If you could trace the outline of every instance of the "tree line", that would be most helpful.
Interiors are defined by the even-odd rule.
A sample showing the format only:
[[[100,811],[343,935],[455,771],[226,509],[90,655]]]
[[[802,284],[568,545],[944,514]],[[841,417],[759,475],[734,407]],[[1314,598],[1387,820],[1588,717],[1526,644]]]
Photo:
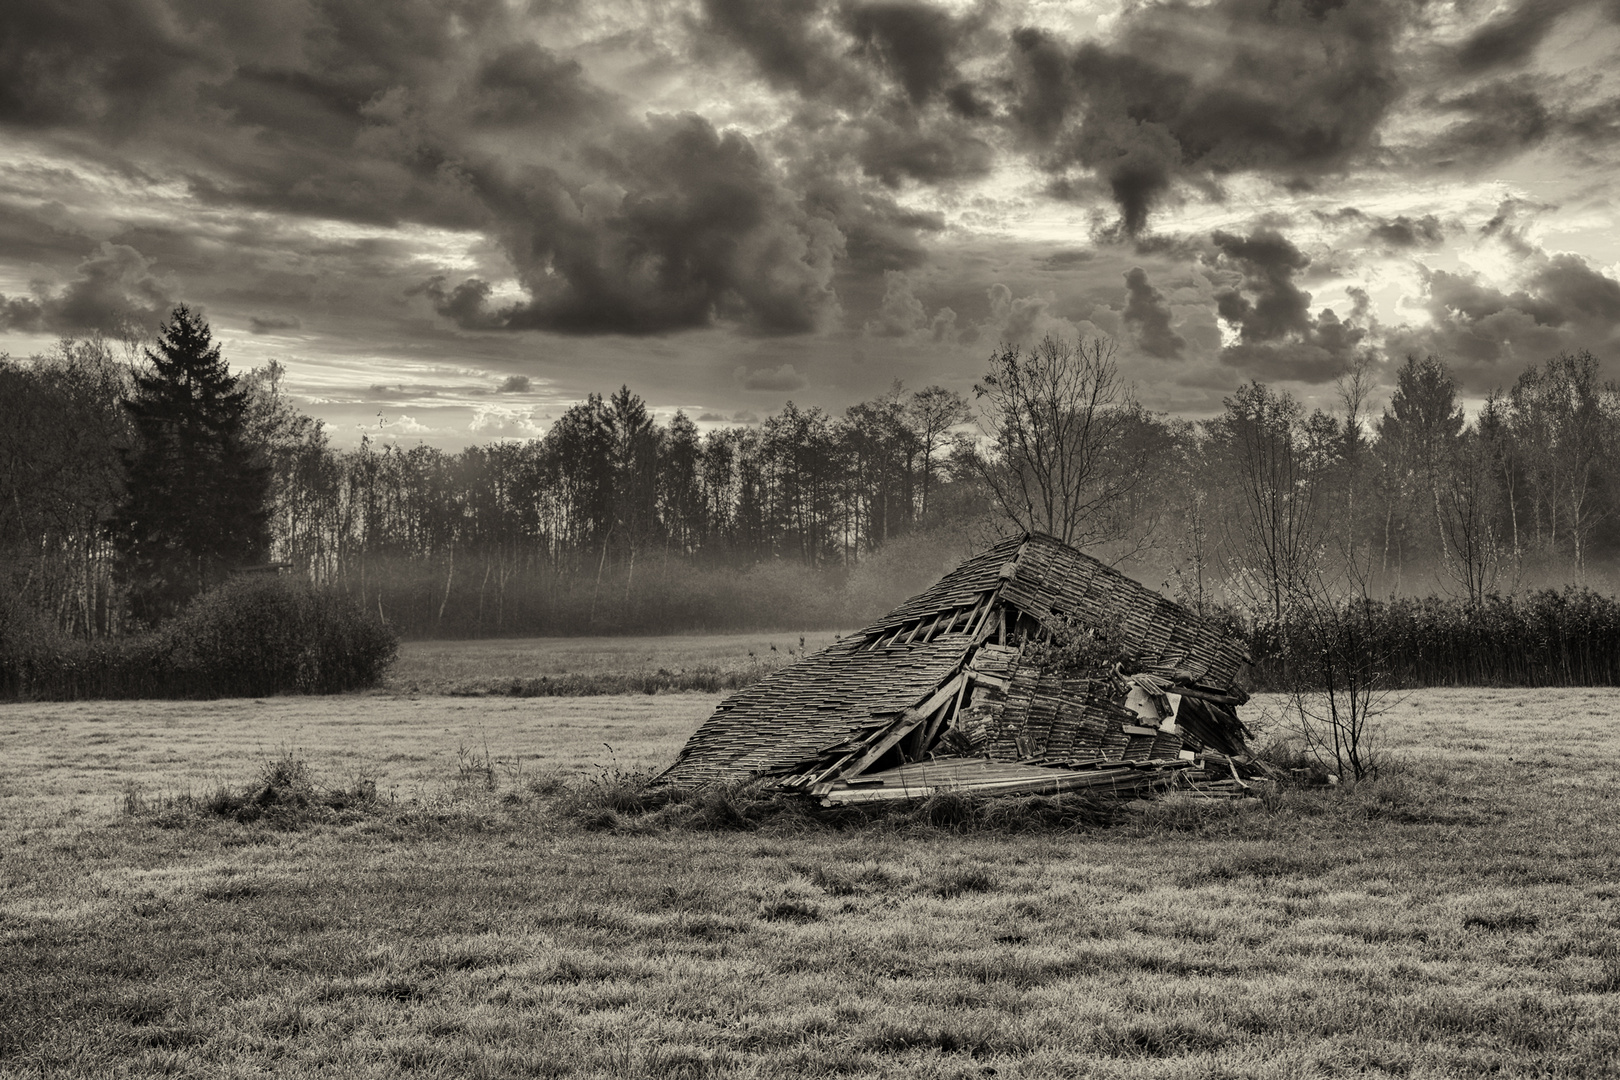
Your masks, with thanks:
[[[1218,537],[1216,599],[1239,600],[1249,609],[1282,617],[1290,597],[1324,589],[1363,596],[1438,593],[1476,609],[1491,596],[1548,584],[1613,585],[1612,570],[1620,535],[1620,389],[1601,380],[1597,358],[1584,352],[1558,355],[1528,369],[1508,389],[1491,393],[1473,419],[1466,417],[1454,375],[1440,359],[1409,357],[1397,368],[1388,406],[1375,419],[1362,417],[1369,386],[1362,366],[1338,382],[1342,412],[1306,411],[1289,395],[1253,382],[1225,400],[1225,412],[1191,435],[1197,458],[1192,482],[1182,493],[1180,570],[1196,572],[1206,563],[1197,540],[1212,527]],[[1195,580],[1184,589],[1201,601],[1209,591]],[[1227,492],[1208,514],[1209,494]]]
[[[939,386],[889,392],[836,413],[790,404],[758,424],[703,431],[683,413],[661,423],[628,387],[572,405],[540,439],[478,445],[454,452],[369,439],[345,449],[288,399],[277,364],[231,376],[199,315],[177,313],[152,347],[122,350],[101,339],[69,341],[27,361],[0,359],[0,561],[12,592],[66,633],[95,638],[154,623],[223,576],[268,562],[342,589],[410,636],[849,625],[881,612],[1002,530],[1036,528],[1081,546],[1198,608],[1279,622],[1302,593],[1441,594],[1468,606],[1539,583],[1573,581],[1607,586],[1620,529],[1620,397],[1589,354],[1559,355],[1533,367],[1467,418],[1454,377],[1440,358],[1408,358],[1397,368],[1386,408],[1370,416],[1371,368],[1365,361],[1339,381],[1336,408],[1307,410],[1293,395],[1255,381],[1234,390],[1219,415],[1197,423],[1150,412],[1136,400],[1105,341],[1046,342],[997,349],[970,397]]]

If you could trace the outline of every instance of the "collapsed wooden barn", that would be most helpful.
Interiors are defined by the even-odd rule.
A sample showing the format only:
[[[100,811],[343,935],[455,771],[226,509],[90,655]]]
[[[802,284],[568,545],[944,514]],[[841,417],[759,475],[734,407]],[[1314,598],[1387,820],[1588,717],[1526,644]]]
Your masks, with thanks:
[[[1244,727],[1233,709],[1248,700],[1237,679],[1249,659],[1241,643],[1179,604],[1048,535],[1028,534],[1007,539],[964,562],[932,587],[861,631],[722,701],[656,783],[692,788],[753,778],[820,797],[824,804],[918,798],[949,789],[993,793],[1141,793],[1179,781],[1211,788],[1242,786],[1247,756]],[[1047,644],[1073,627],[1101,628],[1125,660],[1108,670],[1077,673],[1048,666]]]

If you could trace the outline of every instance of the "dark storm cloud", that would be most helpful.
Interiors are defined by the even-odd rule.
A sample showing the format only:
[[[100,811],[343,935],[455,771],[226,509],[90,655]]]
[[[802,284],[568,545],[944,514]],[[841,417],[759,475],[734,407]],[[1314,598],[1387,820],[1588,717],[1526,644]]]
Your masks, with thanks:
[[[1075,163],[1096,171],[1111,190],[1127,232],[1136,233],[1179,175],[1210,179],[1235,171],[1257,171],[1282,178],[1305,177],[1341,169],[1369,146],[1400,90],[1393,50],[1401,13],[1383,0],[1345,0],[1336,4],[1305,0],[1218,0],[1204,7],[1178,1],[1128,9],[1112,43],[1088,41],[1072,48],[1041,29],[1021,28],[1012,37],[1017,89],[1011,115],[1046,167],[1056,173]]]
[[[971,83],[959,80],[958,58],[976,51],[989,23],[984,6],[959,17],[942,8],[913,0],[885,0],[875,3],[823,3],[818,0],[703,0],[704,26],[743,52],[770,84],[808,97],[849,106],[871,101],[889,83],[917,108],[945,95],[952,109],[962,116],[986,116],[988,106]]]
[[[1180,358],[1186,345],[1185,340],[1171,329],[1172,312],[1162,293],[1151,285],[1144,270],[1138,266],[1125,275],[1128,298],[1123,314],[1124,322],[1132,331],[1140,348],[1149,355],[1161,358]]]
[[[406,296],[424,295],[431,300],[436,312],[466,329],[499,329],[504,325],[504,315],[487,309],[487,301],[493,290],[489,283],[477,278],[468,279],[451,288],[447,288],[445,275],[436,275],[423,283],[406,290]]]
[[[128,34],[91,33],[67,16],[24,19],[23,35],[33,81],[5,84],[0,120],[104,133],[117,125],[119,143],[148,153],[170,149],[196,197],[216,206],[244,206],[383,224],[413,222],[482,230],[502,245],[531,299],[493,312],[487,275],[419,286],[440,314],[467,328],[545,329],[573,333],[657,333],[728,322],[766,333],[802,333],[826,324],[839,310],[830,280],[851,239],[869,261],[913,265],[922,257],[917,223],[844,197],[853,214],[816,212],[802,193],[784,187],[774,167],[748,139],[694,116],[637,118],[586,79],[579,65],[536,44],[504,2],[373,4],[365,0],[322,0],[312,5],[269,3],[258,17],[133,3],[108,5]],[[989,147],[955,122],[874,130],[865,150],[867,169],[886,181],[976,175],[988,169]],[[952,67],[926,60],[929,49],[950,48],[954,26],[903,6],[850,12],[879,64],[891,66],[909,91],[932,94]],[[812,86],[817,18],[809,4],[741,8],[718,3],[710,8],[785,74]],[[72,32],[101,50],[95,62],[28,44]],[[916,47],[896,36],[915,24],[933,27]],[[123,53],[127,45],[164,60],[159,66]],[[109,112],[112,101],[129,103],[128,115]]]
[[[1239,340],[1221,351],[1221,362],[1256,378],[1297,380],[1312,383],[1328,382],[1344,372],[1359,351],[1366,348],[1367,328],[1341,319],[1332,308],[1311,314],[1311,295],[1297,287],[1294,276],[1307,268],[1312,260],[1276,230],[1262,228],[1245,237],[1216,231],[1213,235],[1216,271],[1233,282],[1215,291],[1218,315],[1238,332]],[[1356,307],[1365,307],[1364,293]]]
[[[275,315],[259,316],[255,315],[249,318],[250,332],[254,334],[265,334],[285,330],[298,330],[302,328],[302,320],[296,316],[286,315]]]
[[[544,329],[567,333],[657,333],[706,326],[724,318],[770,334],[811,331],[837,313],[837,299],[830,285],[834,262],[843,252],[844,236],[833,221],[807,213],[778,181],[751,142],[736,132],[719,133],[699,116],[654,118],[645,128],[627,129],[595,148],[598,166],[589,184],[571,181],[552,169],[527,170],[509,178],[496,170],[479,178],[478,187],[500,221],[502,242],[532,300],[494,312],[487,307],[490,285],[473,278],[447,291],[441,280],[422,287],[440,313],[468,328]]]
[[[78,230],[65,228],[45,218],[62,212],[60,207],[48,204],[37,209],[6,205],[0,201],[0,250],[13,260],[33,262],[54,261],[65,253],[82,253],[91,241]],[[71,182],[71,178],[63,178],[65,182]]]
[[[151,263],[131,246],[105,243],[77,266],[77,276],[57,291],[40,282],[31,297],[0,297],[0,316],[5,328],[28,333],[54,333],[68,335],[99,332],[109,334],[150,333],[164,320],[176,302],[170,285],[152,272]]]
[[[609,95],[588,83],[577,61],[563,60],[534,42],[521,42],[502,49],[480,65],[465,108],[476,121],[497,126],[515,126],[544,129],[566,129],[588,119],[611,117],[615,106]]]
[[[1012,36],[1013,53],[1019,85],[1011,114],[1027,136],[1038,146],[1046,146],[1055,141],[1067,118],[1078,105],[1077,90],[1071,75],[1072,61],[1069,49],[1052,34],[1039,28],[1025,27],[1015,30]]]
[[[703,9],[708,27],[738,47],[750,57],[762,75],[774,86],[793,89],[804,95],[822,96],[834,91],[838,97],[859,96],[861,87],[848,85],[854,77],[851,67],[841,58],[842,45],[824,23],[821,0],[704,0]]]
[[[945,99],[951,112],[964,118],[976,120],[989,119],[994,113],[994,105],[979,89],[969,82],[961,82],[949,88],[945,94]]]
[[[1563,130],[1577,141],[1606,150],[1620,141],[1620,101],[1607,101],[1583,108],[1572,110],[1564,117]]]
[[[504,393],[527,393],[531,387],[531,381],[528,376],[520,375],[512,375],[504,379],[497,387],[497,392]]]
[[[511,18],[499,0],[469,0],[452,8],[426,0],[377,6],[364,0],[272,1],[248,6],[104,0],[94,5],[47,2],[25,5],[20,18],[9,18],[0,56],[0,124],[95,136],[105,152],[157,159],[186,178],[196,196],[218,205],[242,205],[384,223],[410,219],[465,227],[482,219],[456,168],[455,155],[428,136],[431,126],[458,127],[433,112],[476,106],[477,56],[511,45]]]
[[[1279,232],[1262,228],[1247,238],[1218,231],[1211,237],[1220,254],[1219,264],[1234,268],[1241,274],[1240,283],[1216,292],[1218,315],[1238,329],[1244,342],[1268,342],[1308,331],[1310,297],[1293,282],[1294,274],[1308,266],[1311,260]]]
[[[1540,326],[1562,327],[1581,322],[1594,323],[1612,330],[1620,325],[1620,283],[1594,270],[1580,257],[1566,253],[1554,256],[1531,274],[1524,287],[1510,293],[1481,281],[1477,276],[1434,271],[1427,274],[1428,306],[1436,321],[1475,324],[1509,311],[1521,313]]]
[[[1535,323],[1546,326],[1558,326],[1568,321],[1558,306],[1522,290],[1509,294],[1493,286],[1482,283],[1477,275],[1457,274],[1439,270],[1427,274],[1428,307],[1437,320],[1467,323],[1479,323],[1510,309],[1529,316]]]
[[[809,213],[834,222],[845,238],[844,256],[840,263],[840,273],[863,279],[880,280],[886,271],[915,269],[928,259],[921,236],[944,231],[946,221],[941,213],[904,208],[887,195],[859,191],[834,177],[821,176],[804,181],[804,206]]]
[[[1507,40],[1520,30],[1542,42],[1558,6],[1516,8],[1465,43],[1423,47],[1435,68],[1423,74],[1393,44],[1424,32],[1394,0],[1183,0],[1130,5],[1093,41],[1011,24],[989,0],[968,10],[914,0],[700,0],[691,19],[664,14],[666,70],[602,32],[582,5],[551,34],[539,7],[499,0],[268,0],[252,5],[209,5],[196,0],[46,0],[8,16],[0,41],[0,125],[58,157],[92,153],[108,188],[186,190],[201,205],[194,220],[105,225],[34,209],[0,225],[0,243],[60,272],[105,236],[143,261],[83,268],[73,281],[5,301],[7,325],[39,330],[152,316],[169,297],[145,260],[239,302],[236,318],[257,333],[299,329],[291,311],[328,328],[340,312],[371,319],[412,311],[440,342],[471,342],[460,330],[652,335],[720,325],[762,335],[871,327],[903,346],[973,335],[981,324],[1022,331],[1081,322],[1140,259],[1106,330],[1130,332],[1152,356],[1205,355],[1217,323],[1177,298],[1178,326],[1162,293],[1164,266],[1205,258],[1236,343],[1223,357],[1249,370],[1316,378],[1365,344],[1365,317],[1314,309],[1306,289],[1323,271],[1277,232],[1197,238],[1146,236],[1156,208],[1190,187],[1218,200],[1223,177],[1246,172],[1305,187],[1372,160],[1408,166],[1377,135],[1406,78],[1410,105],[1447,124],[1421,161],[1487,162],[1567,132],[1600,147],[1620,134],[1619,112],[1591,98],[1574,99],[1541,76],[1513,70],[1532,50]],[[1029,155],[1054,193],[1114,207],[1134,247],[1101,246],[1094,266],[1064,257],[1007,273],[972,235],[1024,215],[1038,182],[977,199],[950,186],[992,174],[1009,151]],[[1601,275],[1543,257],[1519,307],[1440,283],[1440,309],[1460,324],[1510,316],[1555,329],[1600,325],[1611,297]],[[1438,220],[1416,211],[1339,225],[1387,258],[1448,239]],[[719,57],[726,110],[751,136],[702,117],[646,114],[718,93],[712,71],[683,86],[668,71]],[[366,245],[329,220],[401,226],[392,247]],[[774,356],[735,380],[792,383]],[[1014,288],[982,323],[980,296],[1003,275]],[[929,301],[921,316],[891,282],[898,272]],[[251,236],[246,218],[277,225]],[[465,231],[430,236],[416,224]]]
[[[1579,256],[1567,253],[1554,256],[1546,267],[1533,276],[1534,287],[1571,320],[1588,319],[1613,327],[1620,326],[1620,282],[1594,270]]]
[[[960,20],[941,9],[919,2],[882,2],[845,5],[842,21],[865,55],[874,56],[886,67],[914,104],[920,105],[937,96],[949,83],[957,96],[953,103],[963,115],[973,115],[978,106],[970,85],[957,82],[956,58],[974,34],[985,28],[982,10]]]
[[[923,126],[874,117],[865,123],[865,136],[857,152],[864,172],[894,189],[908,179],[936,185],[951,181],[978,177],[988,174],[994,163],[994,151],[988,143],[961,124],[945,123]]]
[[[983,176],[994,164],[994,152],[983,128],[994,107],[971,82],[960,79],[956,59],[983,49],[993,41],[983,7],[958,17],[943,9],[919,2],[817,4],[794,0],[707,0],[704,9],[708,27],[745,53],[764,77],[776,87],[792,89],[819,110],[832,103],[848,114],[848,120],[819,130],[810,151],[801,136],[783,150],[791,157],[812,153],[856,162],[864,173],[893,189],[909,181],[933,186]]]
[[[1509,365],[1538,361],[1561,350],[1589,348],[1611,352],[1620,334],[1620,282],[1596,270],[1578,256],[1563,253],[1549,258],[1538,254],[1540,265],[1526,275],[1520,287],[1506,291],[1471,275],[1437,270],[1425,274],[1426,304],[1431,321],[1425,327],[1403,328],[1390,336],[1389,351],[1429,352],[1454,359],[1469,390],[1488,390],[1514,374]]]
[[[1463,117],[1450,125],[1434,140],[1421,149],[1429,164],[1482,164],[1491,162],[1539,143],[1558,127],[1558,119],[1543,99],[1533,78],[1521,76],[1490,83],[1468,92],[1439,99],[1433,107],[1443,115],[1457,115]]]
[[[9,5],[0,39],[0,123],[33,128],[111,124],[127,126],[152,107],[185,93],[187,86],[203,75],[220,73],[225,59],[157,5],[118,3],[77,4],[44,2]]]
[[[1471,74],[1500,67],[1521,64],[1528,60],[1559,19],[1576,4],[1571,0],[1527,0],[1517,8],[1481,27],[1468,37],[1457,51],[1457,65],[1462,72]]]
[[[1415,219],[1403,215],[1390,219],[1382,220],[1368,231],[1372,241],[1396,248],[1435,247],[1444,242],[1444,230],[1436,215],[1426,215]]]
[[[1390,251],[1409,249],[1432,249],[1442,246],[1447,238],[1448,226],[1435,213],[1416,216],[1399,215],[1388,217],[1368,214],[1354,207],[1346,206],[1332,212],[1315,211],[1312,215],[1325,226],[1346,233],[1352,245],[1366,244]],[[1454,233],[1460,230],[1454,222],[1450,229]]]

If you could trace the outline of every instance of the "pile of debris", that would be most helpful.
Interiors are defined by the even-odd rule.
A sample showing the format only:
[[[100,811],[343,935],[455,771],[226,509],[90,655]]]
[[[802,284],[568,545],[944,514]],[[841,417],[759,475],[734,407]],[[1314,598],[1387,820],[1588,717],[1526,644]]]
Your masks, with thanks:
[[[945,790],[1000,794],[1061,793],[1139,795],[1176,784],[1223,795],[1243,790],[1260,769],[1250,762],[1236,708],[1248,699],[1236,682],[1249,659],[1242,645],[1214,625],[1100,562],[1047,535],[1027,534],[996,544],[862,631],[726,699],[689,740],[675,763],[654,782],[688,788],[758,778],[784,791],[810,793],[827,805],[925,797]],[[1125,659],[1105,671],[1075,672],[1047,666],[1045,645],[1078,626],[1102,629]]]

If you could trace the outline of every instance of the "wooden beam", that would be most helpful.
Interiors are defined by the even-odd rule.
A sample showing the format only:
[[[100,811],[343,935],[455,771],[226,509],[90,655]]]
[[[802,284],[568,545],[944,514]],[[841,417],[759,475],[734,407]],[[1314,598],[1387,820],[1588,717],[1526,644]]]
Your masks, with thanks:
[[[953,704],[943,708],[928,724],[919,745],[919,756],[927,751],[948,721],[960,713],[961,706],[971,684],[971,678],[963,677]]]
[[[1104,787],[1132,791],[1158,786],[1169,782],[1174,772],[1158,772],[1121,768],[1087,773],[1078,773],[1055,770],[1048,776],[1034,776],[985,782],[961,780],[955,782],[830,790],[823,793],[822,805],[828,806],[847,803],[918,799],[943,791],[980,792],[992,795],[1034,793],[1047,794]]]
[[[842,779],[851,779],[866,770],[903,738],[921,724],[950,698],[958,692],[961,681],[967,677],[960,671],[919,706],[906,710],[885,735],[868,749],[851,765],[839,774]]]
[[[996,608],[994,601],[995,593],[987,594],[984,611],[972,633],[975,641],[983,641],[986,637],[990,622],[990,615]]]
[[[924,624],[927,622],[926,616],[919,618],[917,625],[907,639],[908,644],[917,639],[919,633],[923,631]],[[933,626],[937,624],[942,615],[936,614],[932,624],[929,624],[930,633],[923,633],[922,640],[924,642],[928,641]]]
[[[794,786],[813,787],[825,781],[836,774],[844,765],[858,756],[875,740],[881,737],[887,729],[878,727],[861,740],[860,744],[840,757],[831,765],[813,776],[806,774],[806,778],[802,783]]]
[[[1011,684],[1011,679],[982,672],[970,666],[967,670],[974,683],[982,683],[993,686],[1003,691],[1008,690]]]
[[[933,724],[949,707],[948,701],[914,728],[910,734],[901,740],[900,745],[903,762],[914,762],[920,760],[926,744],[927,735]]]

